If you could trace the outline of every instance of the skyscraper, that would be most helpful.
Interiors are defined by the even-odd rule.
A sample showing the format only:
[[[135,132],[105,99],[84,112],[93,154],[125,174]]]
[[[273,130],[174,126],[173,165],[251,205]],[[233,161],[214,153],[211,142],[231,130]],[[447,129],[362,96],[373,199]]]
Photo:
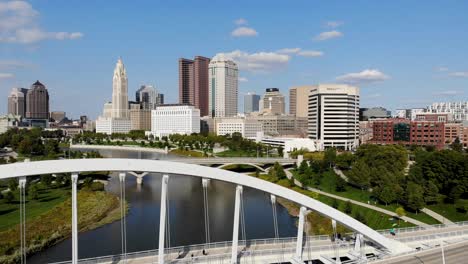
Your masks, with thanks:
[[[163,95],[159,94],[157,90],[151,85],[142,85],[136,92],[136,102],[141,104],[142,109],[155,109],[156,106],[163,103]]]
[[[209,114],[213,117],[223,117],[236,116],[238,111],[238,69],[237,64],[221,55],[218,54],[209,62]]]
[[[128,80],[126,70],[122,61],[120,57],[114,70],[113,83],[112,106],[112,118],[121,118],[128,119],[129,117],[128,89]]]
[[[289,90],[289,113],[294,116],[299,117],[305,117],[305,119],[308,115],[308,98],[310,91],[314,88],[316,88],[316,86],[300,86],[296,87],[291,87]]]
[[[309,98],[308,133],[309,137],[317,142],[318,148],[322,149],[330,147],[335,147],[350,150],[357,148],[359,144],[359,88],[343,84],[320,84],[310,91]]]
[[[259,106],[260,96],[255,94],[256,93],[250,93],[250,92],[245,95],[244,96],[244,113],[248,113],[255,112],[259,111]]]
[[[285,114],[285,96],[280,93],[278,88],[267,88],[265,94],[260,101],[260,109],[263,110],[267,111],[273,114]]]
[[[109,134],[116,133],[128,133],[131,129],[131,124],[129,107],[128,96],[128,81],[125,67],[120,57],[114,70],[112,102],[108,102],[104,104],[103,114],[96,121],[96,132]]]
[[[28,89],[22,88],[13,88],[9,96],[8,97],[8,114],[17,115],[22,116],[20,117],[25,117],[26,109],[26,98]]]
[[[49,116],[49,96],[48,92],[46,88],[43,84],[38,81],[36,81],[27,92],[26,101],[26,113],[25,115],[27,119],[37,119],[48,120]]]
[[[208,86],[209,82],[208,77],[208,66],[211,59],[197,55],[193,60],[182,58],[179,59],[179,104],[190,104],[199,109],[202,116],[208,115]]]

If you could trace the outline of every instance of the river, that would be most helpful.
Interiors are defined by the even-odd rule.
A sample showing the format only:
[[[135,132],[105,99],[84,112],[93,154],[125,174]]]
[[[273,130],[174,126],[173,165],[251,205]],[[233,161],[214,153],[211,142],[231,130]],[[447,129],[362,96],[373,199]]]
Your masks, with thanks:
[[[126,198],[130,205],[130,209],[127,218],[127,251],[132,252],[153,249],[157,248],[159,232],[161,174],[156,173],[145,176],[142,186],[137,185],[135,177],[128,175],[126,179]],[[169,203],[170,233],[170,246],[176,246],[205,243],[203,190],[200,178],[177,175],[170,175],[168,191]],[[211,242],[232,241],[235,185],[220,181],[211,181],[208,191]],[[260,191],[244,187],[244,202],[247,239],[272,238],[274,234],[272,211],[269,195]],[[117,254],[121,254],[121,243],[120,220],[93,230],[82,233],[78,237],[79,258],[86,258]],[[63,261],[71,259],[71,239],[67,239],[47,249],[28,258],[28,263],[42,263]],[[280,237],[290,237],[296,235],[297,229],[295,225],[296,219],[290,216],[284,207],[277,205],[278,224]],[[105,157],[124,158],[165,159],[175,156],[157,153],[113,150],[98,150]],[[106,187],[106,191],[119,195],[119,183],[117,175],[113,175]]]

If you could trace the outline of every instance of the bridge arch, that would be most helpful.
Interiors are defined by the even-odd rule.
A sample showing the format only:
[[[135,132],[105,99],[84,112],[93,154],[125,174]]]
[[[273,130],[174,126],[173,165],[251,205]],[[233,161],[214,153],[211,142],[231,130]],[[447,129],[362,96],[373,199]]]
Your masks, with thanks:
[[[247,165],[255,168],[261,171],[262,172],[266,172],[266,170],[262,167],[256,164],[252,163],[227,163],[225,164],[220,165],[216,168],[222,169],[227,166],[234,165]]]
[[[179,163],[161,160],[121,159],[74,159],[70,160],[51,160],[8,164],[0,166],[0,179],[5,179],[15,177],[25,177],[45,174],[75,172],[110,171],[118,172],[141,171],[152,173],[178,174],[228,182],[241,186],[249,187],[275,195],[297,203],[307,208],[315,211],[327,217],[335,220],[345,226],[363,235],[368,239],[378,245],[395,254],[410,250],[410,248],[402,243],[385,237],[376,231],[347,215],[329,206],[309,197],[276,184],[253,177],[247,176],[242,174],[220,169],[191,164]]]

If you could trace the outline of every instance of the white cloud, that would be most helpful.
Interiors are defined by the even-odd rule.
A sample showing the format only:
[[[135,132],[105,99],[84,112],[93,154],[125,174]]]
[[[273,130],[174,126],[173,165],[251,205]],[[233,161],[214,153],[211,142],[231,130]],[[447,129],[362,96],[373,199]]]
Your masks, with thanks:
[[[235,24],[240,26],[241,25],[247,25],[248,23],[248,21],[247,20],[243,18],[240,18],[234,21]]]
[[[11,69],[24,68],[33,67],[34,65],[30,63],[14,60],[0,60],[0,69],[4,70],[7,69]]]
[[[10,73],[0,73],[0,79],[9,79],[14,78],[14,74]]]
[[[39,12],[33,9],[33,7],[28,3],[24,1],[8,1],[6,2],[0,2],[0,42],[7,43],[14,43],[29,44],[38,42],[47,39],[58,40],[75,39],[83,37],[83,33],[77,32],[47,32],[40,28],[38,21]]]
[[[367,69],[360,72],[354,73],[350,73],[346,74],[336,77],[336,80],[340,82],[352,84],[369,83],[377,82],[386,80],[391,78],[380,71],[376,69]]]
[[[307,50],[303,50],[305,51],[301,51],[297,53],[297,55],[307,57],[319,57],[324,55],[325,54],[321,51]]]
[[[445,90],[443,91],[442,91],[434,93],[434,95],[439,96],[454,96],[463,94],[463,91],[451,90]]]
[[[455,72],[449,73],[449,76],[456,77],[468,78],[468,71],[464,72]]]
[[[317,41],[322,41],[330,39],[342,37],[343,35],[344,34],[338,31],[335,30],[331,31],[323,32],[318,35],[313,39]]]
[[[282,68],[286,66],[290,59],[289,55],[272,52],[266,52],[248,53],[240,50],[236,50],[231,52],[225,53],[220,53],[216,55],[223,56],[236,62],[241,70],[264,73],[274,71]]]
[[[341,21],[327,21],[326,24],[326,26],[332,28],[336,28],[342,25],[344,23]]]
[[[288,54],[295,54],[301,51],[301,48],[283,48],[285,49],[281,49],[276,51],[277,53]]]
[[[446,67],[437,67],[435,70],[439,72],[447,72],[449,69]]]
[[[237,79],[241,82],[248,82],[248,79],[245,77],[240,77]]]
[[[257,36],[258,34],[258,33],[255,29],[247,27],[239,27],[237,28],[231,32],[231,35],[235,37],[248,37]]]

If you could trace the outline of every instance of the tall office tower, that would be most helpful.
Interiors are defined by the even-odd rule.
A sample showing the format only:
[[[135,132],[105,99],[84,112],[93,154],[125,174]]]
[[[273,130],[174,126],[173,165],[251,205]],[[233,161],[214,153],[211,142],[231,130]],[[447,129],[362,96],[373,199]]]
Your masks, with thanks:
[[[314,88],[316,88],[316,86],[308,85],[310,86],[305,86],[291,87],[289,90],[289,114],[298,117],[305,117],[305,119],[308,115],[308,98],[310,91]]]
[[[259,110],[259,106],[260,96],[255,94],[256,93],[250,93],[250,92],[245,95],[244,96],[244,113],[258,112]]]
[[[8,114],[11,114],[17,116],[25,117],[26,109],[26,98],[28,89],[22,88],[13,88],[9,96],[8,97]]]
[[[238,68],[237,64],[230,60],[229,60],[222,55],[218,54],[211,61],[209,65],[209,113],[211,117],[225,117],[236,116],[238,111]]]
[[[136,102],[141,104],[142,109],[155,109],[155,108],[158,104],[158,97],[159,95],[156,89],[151,85],[142,85],[136,92]]]
[[[200,110],[201,115],[204,116],[208,115],[208,86],[209,82],[208,77],[208,66],[210,62],[210,59],[202,56],[197,56],[192,60],[181,58],[179,60],[179,104],[188,104],[193,105]]]
[[[131,124],[128,97],[128,81],[126,71],[121,59],[119,59],[114,70],[112,102],[108,102],[104,104],[103,113],[96,121],[96,132],[108,134],[117,133],[128,133],[131,129]]]
[[[112,106],[112,118],[121,118],[128,119],[129,117],[128,89],[128,80],[126,70],[123,63],[120,57],[117,62],[114,70],[113,83]]]
[[[285,114],[285,96],[280,93],[278,88],[267,88],[265,94],[260,101],[260,109],[266,112],[269,112],[273,114]]]
[[[343,84],[321,84],[310,91],[309,100],[308,129],[309,137],[317,142],[318,148],[322,149],[330,147],[335,147],[347,150],[352,150],[357,148],[359,144],[359,88]]]
[[[43,84],[38,81],[36,81],[27,92],[26,101],[26,119],[40,119],[47,120],[49,117],[49,96],[48,92],[46,88]]]

